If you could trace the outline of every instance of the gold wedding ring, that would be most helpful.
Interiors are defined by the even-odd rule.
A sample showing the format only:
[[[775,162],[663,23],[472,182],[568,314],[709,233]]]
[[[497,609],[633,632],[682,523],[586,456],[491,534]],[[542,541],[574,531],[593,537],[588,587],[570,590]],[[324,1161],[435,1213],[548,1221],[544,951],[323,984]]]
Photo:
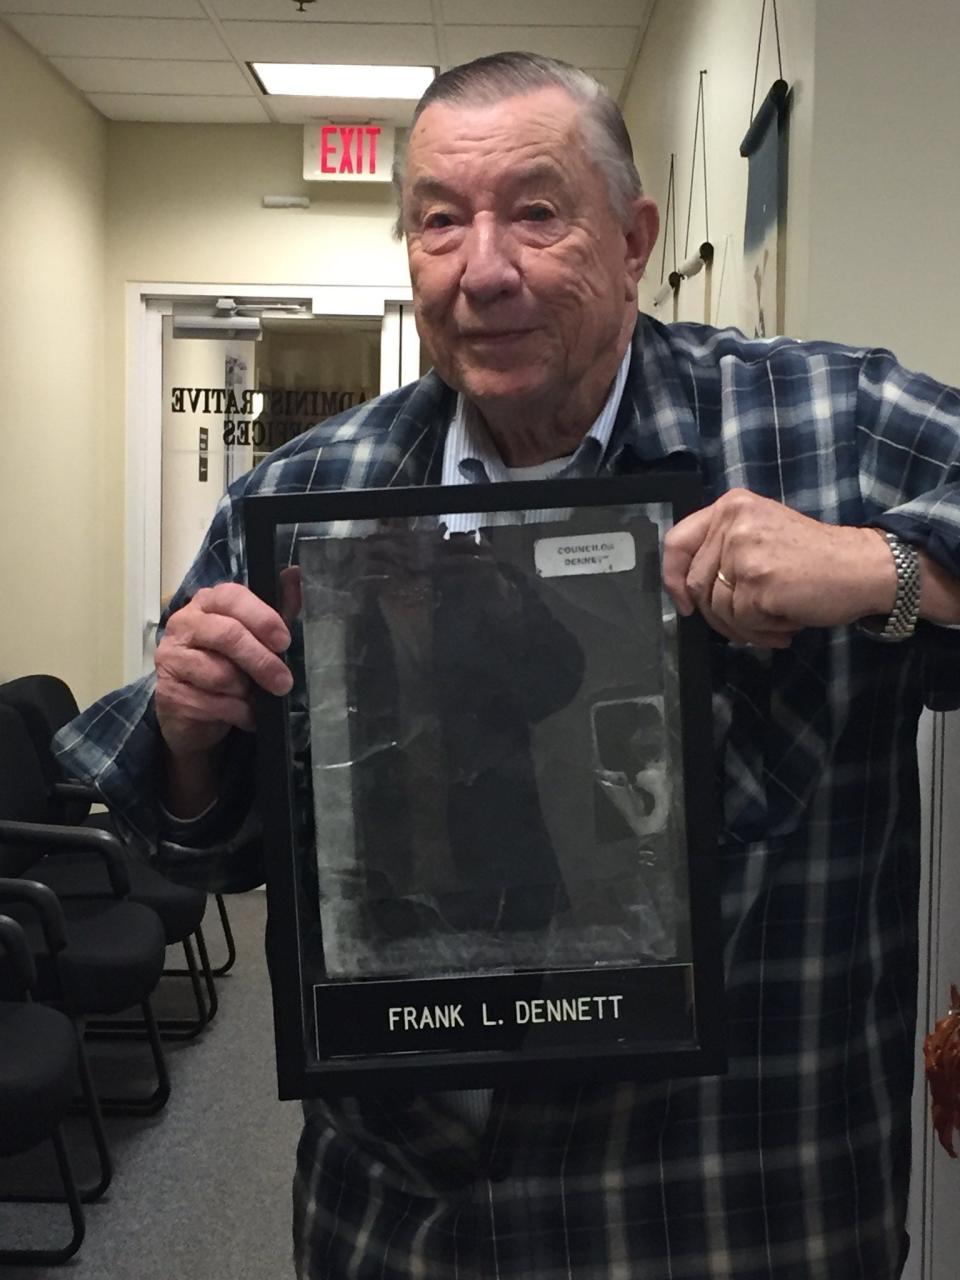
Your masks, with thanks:
[[[731,580],[727,578],[722,569],[717,570],[716,579],[730,590],[735,590],[735,585]]]

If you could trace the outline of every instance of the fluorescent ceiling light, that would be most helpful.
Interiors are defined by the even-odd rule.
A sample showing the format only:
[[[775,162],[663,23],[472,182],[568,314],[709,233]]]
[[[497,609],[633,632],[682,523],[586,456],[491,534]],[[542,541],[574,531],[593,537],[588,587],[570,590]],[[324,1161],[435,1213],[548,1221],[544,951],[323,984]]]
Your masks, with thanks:
[[[332,64],[266,63],[254,62],[249,64],[266,94],[275,95],[334,98],[400,99],[417,101],[435,77],[436,68],[419,66],[379,66]]]

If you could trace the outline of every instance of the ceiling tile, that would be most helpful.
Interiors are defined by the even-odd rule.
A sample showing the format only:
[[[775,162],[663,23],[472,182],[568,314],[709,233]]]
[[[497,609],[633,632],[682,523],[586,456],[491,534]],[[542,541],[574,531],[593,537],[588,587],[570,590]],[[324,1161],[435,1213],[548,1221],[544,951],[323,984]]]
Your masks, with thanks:
[[[63,75],[84,92],[110,94],[138,93],[151,94],[217,96],[242,96],[252,91],[242,71],[232,62],[145,60],[141,59],[87,58],[54,58],[50,60]]]
[[[551,0],[547,14],[543,0],[485,0],[479,5],[476,0],[440,0],[444,21],[453,24],[482,25],[504,25],[525,24],[533,26],[582,25],[588,16],[591,26],[612,26],[635,27],[641,25],[652,0],[589,0],[588,12],[584,0]]]
[[[92,94],[87,96],[95,107],[110,119],[146,122],[187,123],[268,123],[268,118],[256,100],[252,96],[245,98],[151,95],[144,94]]]
[[[12,13],[30,15],[40,15],[189,18],[205,19],[207,15],[198,0],[0,0],[0,13]]]
[[[236,55],[245,60],[306,62],[338,62],[375,65],[390,64],[436,65],[438,60],[433,28],[427,25],[311,23],[307,24],[231,21],[224,24],[225,33]]]
[[[625,67],[630,57],[636,38],[636,29],[628,27],[565,27],[450,25],[446,27],[447,47],[451,65],[504,50],[527,50],[565,60],[575,65],[612,68]]]
[[[10,15],[5,19],[21,36],[46,56],[170,58],[228,60],[229,55],[209,21],[178,19],[34,16]]]
[[[302,25],[311,22],[431,23],[433,19],[431,0],[324,0],[300,13],[296,9],[296,0],[209,0],[210,8],[222,19],[248,19],[262,21],[292,21]]]
[[[411,122],[414,104],[403,100],[328,99],[270,96],[270,111],[280,123],[307,123],[313,121],[340,121],[389,123],[401,127],[408,127]]]

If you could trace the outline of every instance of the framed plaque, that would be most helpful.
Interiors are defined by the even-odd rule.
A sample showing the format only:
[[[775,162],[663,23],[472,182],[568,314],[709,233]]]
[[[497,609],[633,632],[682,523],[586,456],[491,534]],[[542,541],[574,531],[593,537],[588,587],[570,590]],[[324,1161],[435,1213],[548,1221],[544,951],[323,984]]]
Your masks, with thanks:
[[[715,869],[714,773],[707,629],[700,616],[679,617],[660,580],[663,539],[670,526],[703,502],[696,476],[680,472],[633,477],[250,497],[244,503],[250,586],[291,621],[293,690],[285,699],[258,694],[258,772],[268,878],[268,936],[281,1097],[304,1097],[390,1088],[472,1088],[526,1080],[712,1074],[722,1070],[722,965]]]

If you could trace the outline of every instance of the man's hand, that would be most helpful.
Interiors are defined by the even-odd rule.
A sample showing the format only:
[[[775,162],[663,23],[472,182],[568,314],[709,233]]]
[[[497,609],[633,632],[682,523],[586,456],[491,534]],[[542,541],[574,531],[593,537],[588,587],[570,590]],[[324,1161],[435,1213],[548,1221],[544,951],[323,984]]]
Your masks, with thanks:
[[[761,647],[786,648],[800,628],[841,626],[871,615],[888,614],[896,596],[896,571],[889,548],[878,530],[825,524],[743,489],[734,489],[706,508],[680,521],[666,536],[663,569],[664,583],[682,615],[699,610],[714,629],[732,640]]]
[[[216,796],[215,750],[233,727],[253,731],[252,692],[255,685],[280,696],[291,689],[294,678],[279,655],[290,645],[290,634],[285,620],[242,584],[224,583],[200,590],[188,604],[171,616],[155,654],[157,678],[155,705],[159,727],[167,749],[167,805],[177,817],[190,817],[202,811]],[[287,570],[284,576],[284,611],[290,618],[299,610],[299,570]]]

